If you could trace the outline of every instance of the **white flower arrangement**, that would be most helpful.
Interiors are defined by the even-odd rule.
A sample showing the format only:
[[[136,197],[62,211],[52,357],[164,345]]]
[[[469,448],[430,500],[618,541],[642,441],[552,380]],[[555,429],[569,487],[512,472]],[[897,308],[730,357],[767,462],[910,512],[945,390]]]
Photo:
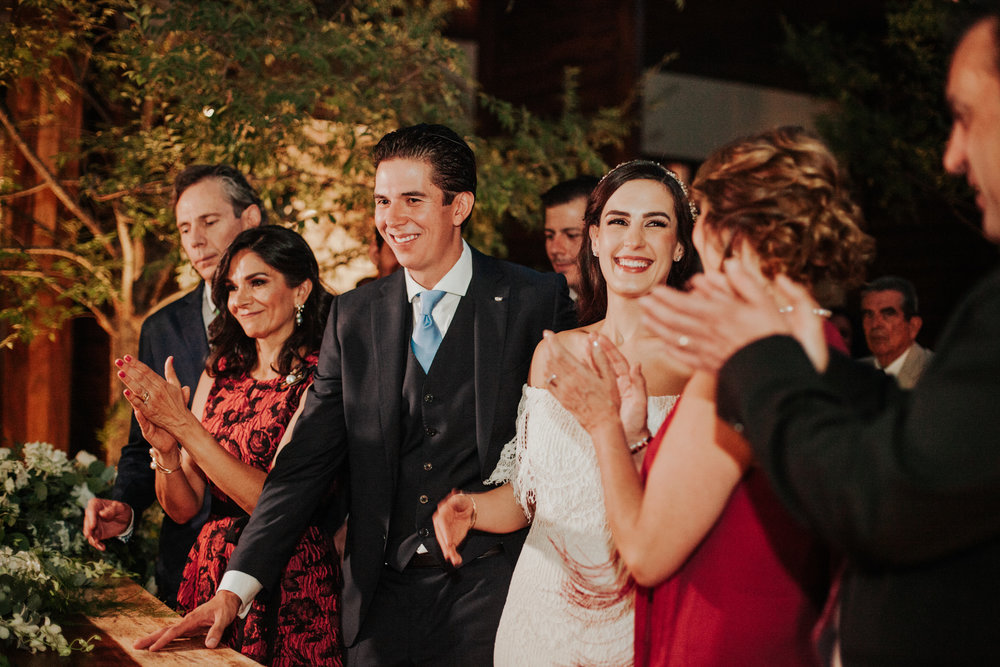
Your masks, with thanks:
[[[47,443],[32,442],[15,449],[0,448],[0,564],[0,653],[16,648],[33,652],[51,650],[65,657],[73,651],[90,651],[97,636],[69,641],[64,636],[58,619],[92,608],[86,592],[107,576],[120,576],[127,566],[134,570],[135,563],[124,545],[109,549],[110,555],[97,552],[88,545],[82,534],[83,513],[90,499],[111,489],[116,471],[83,451],[73,460]],[[151,568],[156,538],[139,534],[138,541]]]

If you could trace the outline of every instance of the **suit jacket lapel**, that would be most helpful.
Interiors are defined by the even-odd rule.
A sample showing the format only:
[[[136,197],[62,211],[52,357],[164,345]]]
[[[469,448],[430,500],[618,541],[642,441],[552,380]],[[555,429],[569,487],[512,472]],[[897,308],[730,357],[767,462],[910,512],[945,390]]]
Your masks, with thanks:
[[[401,438],[400,422],[402,391],[409,341],[407,322],[409,304],[406,300],[406,291],[403,271],[399,271],[383,280],[379,296],[372,301],[370,317],[378,391],[378,411],[389,468],[394,480]]]
[[[473,298],[474,312],[474,363],[476,398],[476,430],[477,446],[481,469],[488,459],[493,424],[507,329],[510,287],[493,263],[477,251],[473,250],[473,276],[467,296]]]
[[[898,375],[898,380],[901,386],[912,387],[915,383],[926,362],[926,350],[916,343],[914,343],[905,362]]]
[[[173,311],[172,317],[178,319],[173,324],[174,330],[180,332],[182,349],[188,351],[186,355],[175,354],[175,364],[181,356],[187,359],[205,359],[208,354],[208,340],[202,314],[202,305],[204,282],[200,282],[196,289],[180,298],[184,306]],[[194,381],[196,384],[204,367],[199,364],[190,370],[194,372]],[[164,368],[152,369],[159,374],[163,374]],[[195,391],[192,386],[192,396]]]

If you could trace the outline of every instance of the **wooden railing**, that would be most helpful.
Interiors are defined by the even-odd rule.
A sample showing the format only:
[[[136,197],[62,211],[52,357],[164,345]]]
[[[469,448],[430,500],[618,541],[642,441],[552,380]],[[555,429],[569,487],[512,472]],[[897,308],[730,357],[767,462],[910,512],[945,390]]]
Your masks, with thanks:
[[[181,618],[165,605],[129,579],[122,578],[112,587],[100,590],[113,604],[113,610],[98,616],[88,616],[63,624],[65,635],[70,638],[99,635],[100,639],[94,642],[95,650],[89,653],[74,652],[69,658],[61,658],[50,653],[33,654],[17,652],[9,656],[13,665],[21,667],[47,667],[51,665],[68,665],[90,667],[109,667],[143,665],[170,665],[253,666],[257,663],[230,649],[205,649],[204,635],[177,640],[164,649],[154,653],[144,650],[137,650],[132,647],[135,641],[160,629],[174,624]]]

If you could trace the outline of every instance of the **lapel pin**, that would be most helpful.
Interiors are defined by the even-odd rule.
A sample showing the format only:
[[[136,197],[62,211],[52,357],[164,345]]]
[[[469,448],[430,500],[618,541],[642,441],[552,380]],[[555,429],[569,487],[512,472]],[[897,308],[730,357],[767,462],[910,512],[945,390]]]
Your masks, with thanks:
[[[496,302],[500,302],[503,301],[503,297],[501,296],[495,296],[494,298]]]

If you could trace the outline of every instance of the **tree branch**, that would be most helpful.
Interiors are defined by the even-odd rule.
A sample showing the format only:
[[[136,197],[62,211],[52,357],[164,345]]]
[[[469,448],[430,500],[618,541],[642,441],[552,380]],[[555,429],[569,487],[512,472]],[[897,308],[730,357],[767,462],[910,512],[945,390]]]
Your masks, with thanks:
[[[80,266],[93,275],[109,290],[114,291],[114,286],[110,275],[105,268],[95,266],[87,259],[75,253],[57,248],[17,248],[9,247],[0,249],[5,252],[18,253],[18,252],[34,256],[50,256],[66,259]]]
[[[62,296],[67,292],[55,282],[47,280],[52,278],[41,271],[21,270],[12,270],[0,269],[0,276],[9,277],[35,278],[45,280],[44,286],[53,291],[57,296]],[[75,301],[86,308],[94,317],[103,330],[113,337],[117,334],[117,328],[111,320],[93,303],[88,300],[83,300],[76,296]]]
[[[81,208],[78,204],[60,184],[42,161],[34,152],[20,134],[8,114],[4,104],[0,104],[0,122],[6,130],[12,141],[28,162],[42,178],[60,202],[89,229],[96,238],[104,234],[95,220]],[[110,244],[104,243],[105,249],[110,255],[114,256],[114,249]]]
[[[0,195],[0,202],[9,201],[33,195],[43,191],[49,187],[45,182],[27,189],[5,195]],[[76,185],[80,181],[74,180],[72,181],[66,181],[63,183]]]
[[[122,273],[121,280],[122,290],[119,305],[126,310],[132,310],[133,281],[135,277],[136,265],[135,253],[124,216],[120,214],[118,203],[116,201],[112,206],[120,245],[122,249]],[[119,312],[120,318],[124,319],[125,313]]]

